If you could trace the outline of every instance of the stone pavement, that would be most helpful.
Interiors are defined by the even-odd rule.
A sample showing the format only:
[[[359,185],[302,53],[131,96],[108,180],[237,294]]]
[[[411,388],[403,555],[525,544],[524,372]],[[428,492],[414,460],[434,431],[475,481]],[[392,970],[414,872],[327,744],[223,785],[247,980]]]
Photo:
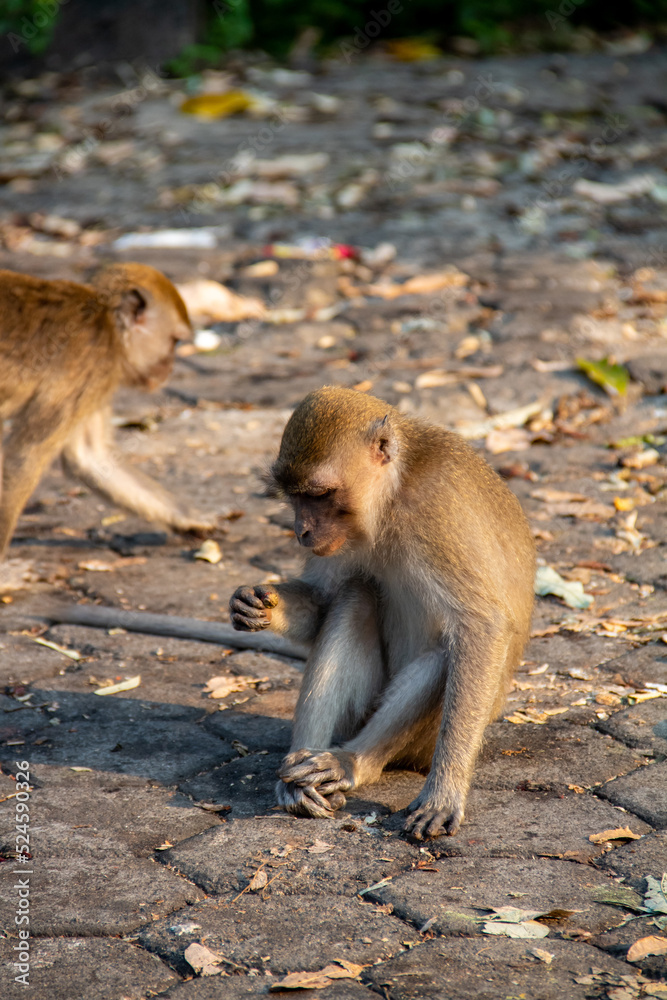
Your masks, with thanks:
[[[566,253],[556,233],[530,235],[491,194],[477,216],[432,179],[431,188],[410,187],[324,222],[311,202],[295,213],[217,212],[234,229],[223,249],[132,252],[181,281],[204,273],[282,306],[341,307],[340,315],[253,326],[249,337],[221,324],[222,351],[180,358],[169,386],[152,398],[124,392],[117,402],[119,445],[130,460],[203,509],[240,511],[217,536],[224,558],[217,566],[192,558],[198,542],[165,534],[108,506],[53,468],[26,509],[1,578],[0,798],[2,995],[45,1000],[206,1000],[264,995],[287,974],[317,971],[339,960],[363,967],[357,976],[296,994],[350,1000],[440,998],[630,1000],[667,995],[665,954],[627,962],[628,949],[645,937],[667,938],[654,886],[667,868],[667,605],[665,488],[667,262],[646,253],[664,242],[664,212],[656,202],[636,201],[597,215],[593,246]],[[299,556],[284,509],[258,496],[258,474],[274,453],[289,409],[306,391],[325,382],[364,386],[402,408],[466,431],[511,484],[529,514],[542,561],[594,598],[589,609],[570,608],[553,595],[537,599],[532,638],[502,718],[490,726],[459,835],[417,845],[401,835],[402,814],[424,777],[397,770],[353,797],[332,821],[293,819],[274,810],[275,769],[286,749],[302,664],[297,660],[160,637],[59,625],[47,629],[39,617],[55,597],[225,621],[228,596],[240,583],[282,578],[298,571]],[[547,110],[573,133],[600,128],[594,97],[608,83],[616,110],[651,107],[637,118],[663,156],[667,122],[648,97],[660,74],[654,55],[626,60],[633,72],[624,79],[610,57],[572,58],[583,89],[548,82],[544,57],[493,63],[498,79],[527,93],[514,113],[529,140],[466,133],[455,148],[469,166],[522,142],[546,155],[540,132]],[[388,266],[283,261],[270,280],[247,276],[246,266],[264,258],[264,241],[318,230],[367,246],[390,236],[396,219],[397,260]],[[419,67],[363,68],[366,96],[354,94],[354,75],[319,79],[316,86],[372,106],[389,87],[399,139],[433,125],[436,74],[421,93]],[[404,279],[454,263],[468,278],[450,296],[349,294],[349,283]],[[1,265],[62,277],[115,254],[106,242],[49,256],[21,247],[0,251]],[[126,226],[174,223],[169,210],[140,202],[146,178],[110,165],[107,182],[117,184]],[[104,168],[99,163],[53,192],[46,180],[34,179],[29,208],[72,209],[77,186],[89,214]],[[576,358],[624,361],[633,377],[626,397],[613,399],[582,376]],[[29,870],[30,986],[14,982],[20,873]],[[29,761],[30,866],[17,862],[17,762]],[[217,155],[209,127],[188,121],[188,181],[200,161],[202,184]],[[270,154],[316,151],[319,133],[299,124],[282,132]],[[339,122],[361,162],[379,151],[369,140],[369,114]],[[198,976],[184,953],[195,942],[219,956],[213,976]],[[534,915],[509,925],[537,938],[500,936],[494,912],[505,906]],[[619,139],[619,162],[598,169],[631,170],[645,136]],[[539,403],[512,432],[482,424],[496,414]],[[212,676],[240,677],[238,690],[219,702],[203,690]],[[160,93],[137,111],[146,120],[177,114]],[[138,675],[138,687],[102,698],[94,691]],[[547,221],[584,217],[581,200],[572,199]],[[505,183],[530,201],[527,176],[509,172]],[[69,95],[86,113],[109,94]],[[117,225],[104,201],[95,205],[106,227]]]

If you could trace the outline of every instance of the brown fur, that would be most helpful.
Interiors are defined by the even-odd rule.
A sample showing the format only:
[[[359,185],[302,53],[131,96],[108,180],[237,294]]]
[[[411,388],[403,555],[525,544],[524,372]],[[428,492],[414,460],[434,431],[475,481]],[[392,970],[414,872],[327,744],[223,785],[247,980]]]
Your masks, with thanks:
[[[123,469],[112,455],[107,410],[118,384],[154,388],[163,382],[171,370],[175,342],[192,336],[185,305],[173,285],[163,274],[143,264],[113,264],[98,271],[89,286],[67,281],[49,281],[9,271],[0,271],[0,432],[3,420],[12,419],[11,429],[5,442],[0,497],[0,559],[5,552],[20,513],[48,464],[62,451],[70,469],[108,498],[150,518],[185,528],[188,517],[160,487]],[[192,526],[202,527],[201,519],[191,517]]]
[[[529,633],[533,599],[534,547],[530,531],[517,499],[481,457],[457,435],[400,413],[381,401],[350,390],[328,387],[307,396],[290,418],[270,478],[273,491],[286,497],[294,508],[296,537],[313,552],[300,579],[273,587],[239,588],[230,602],[234,627],[253,630],[267,627],[312,646],[295,717],[292,749],[279,773],[278,800],[289,812],[326,817],[344,802],[344,792],[378,778],[385,765],[432,766],[422,793],[412,804],[406,826],[416,837],[455,832],[461,822],[473,767],[486,725],[500,710]],[[332,744],[335,732],[344,741],[338,748]]]

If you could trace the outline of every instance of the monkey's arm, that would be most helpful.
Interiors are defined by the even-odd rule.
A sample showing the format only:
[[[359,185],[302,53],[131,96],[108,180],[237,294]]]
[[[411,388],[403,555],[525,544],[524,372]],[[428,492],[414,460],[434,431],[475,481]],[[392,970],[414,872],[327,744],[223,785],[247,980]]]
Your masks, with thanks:
[[[256,631],[268,628],[289,639],[304,644],[312,643],[320,629],[324,611],[322,597],[316,589],[304,580],[294,580],[278,585],[260,585],[253,587],[244,586],[237,589],[230,600],[231,621],[235,629],[243,631]]]
[[[209,531],[215,527],[214,521],[181,508],[171,494],[147,476],[125,467],[114,452],[112,439],[109,410],[105,408],[97,411],[78,424],[68,439],[63,450],[63,462],[67,471],[112,502],[129,510],[150,521],[166,524],[179,531]]]

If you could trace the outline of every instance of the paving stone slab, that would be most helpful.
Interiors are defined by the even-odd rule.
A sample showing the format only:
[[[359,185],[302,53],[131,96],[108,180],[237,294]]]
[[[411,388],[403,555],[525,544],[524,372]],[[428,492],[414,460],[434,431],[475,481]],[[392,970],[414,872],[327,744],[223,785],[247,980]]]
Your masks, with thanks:
[[[615,713],[598,724],[600,730],[613,736],[631,746],[643,750],[651,750],[656,754],[667,755],[667,698],[655,698]]]
[[[205,714],[204,707],[198,708],[173,703],[148,700],[142,697],[139,689],[119,695],[96,696],[92,691],[70,691],[44,687],[31,688],[31,702],[50,724],[52,718],[58,718],[61,724],[72,724],[79,721],[92,721],[98,723],[104,723],[110,721],[144,721],[151,718],[155,718],[165,721],[196,721],[203,718]]]
[[[454,838],[442,837],[433,842],[437,851],[459,856],[474,854],[505,857],[562,856],[570,852],[589,858],[597,856],[602,849],[588,840],[590,834],[628,823],[627,815],[592,795],[535,791],[490,790],[473,788],[469,796],[465,821]],[[182,784],[180,789],[195,800],[232,804],[231,818],[246,818],[270,814],[275,808],[275,772],[282,759],[277,753],[244,757]],[[374,814],[385,831],[395,833],[402,831],[406,808],[423,787],[424,776],[406,771],[386,771],[378,783],[360,788],[336,818],[358,818]],[[641,819],[635,819],[631,824],[636,833],[647,832],[649,828]],[[304,818],[296,820],[306,828],[314,821]]]
[[[167,840],[173,845],[220,823],[218,816],[195,806],[183,794],[132,775],[111,774],[103,772],[79,772],[43,764],[31,764],[31,780],[36,787],[31,795],[34,815],[42,828],[46,821],[62,824],[63,828],[79,838],[78,850],[85,850],[85,840],[91,840],[91,849],[99,850],[98,840],[102,835],[113,838],[139,856],[148,856]],[[43,852],[46,848],[43,834],[36,831],[36,850]]]
[[[562,722],[539,726],[529,725],[520,726],[499,722],[488,727],[483,748],[473,776],[473,785],[478,788],[502,789],[517,788],[540,788],[566,792],[569,786],[591,787],[633,770],[646,761],[642,755],[629,749],[608,735],[602,735],[591,729]]]
[[[285,754],[289,751],[291,736],[291,721],[255,714],[226,710],[215,712],[207,716],[202,725],[205,730],[230,744],[232,740],[238,740],[251,751],[265,750],[272,752]]]
[[[272,886],[271,893],[280,895],[325,894],[351,896],[386,877],[407,871],[423,857],[418,848],[394,836],[385,838],[379,830],[355,823],[356,829],[344,829],[353,825],[343,820],[307,820],[286,816],[273,819],[237,819],[183,842],[176,848],[161,852],[157,859],[203,888],[208,893],[234,895],[246,888],[257,869],[262,865],[269,878],[280,872],[280,876]],[[330,847],[321,854],[319,842]]]
[[[478,939],[435,939],[365,972],[363,978],[390,1000],[513,1000],[523,997],[533,1000],[588,1000],[592,997],[606,996],[602,977],[598,986],[574,983],[574,978],[590,975],[592,967],[600,970],[615,982],[616,977],[634,974],[631,966],[587,945],[548,938],[535,941],[500,940],[490,937],[483,947]],[[536,946],[555,956],[550,964],[543,963],[531,953]]]
[[[47,737],[47,742],[29,747],[31,761],[72,766],[86,766],[96,770],[137,775],[167,784],[173,784],[214,765],[224,757],[224,744],[192,721],[164,718],[158,709],[145,712],[138,710],[126,718],[108,718],[92,721],[76,719],[71,726],[62,723],[57,726],[44,725],[39,734],[41,738]]]
[[[141,1000],[148,995],[159,993],[179,980],[175,973],[154,956],[131,944],[115,939],[83,938],[68,937],[55,939],[30,940],[30,971],[28,988],[13,980],[14,939],[0,940],[0,953],[3,959],[3,997],[28,997],[32,1000],[129,1000]]]
[[[640,690],[647,682],[667,684],[667,655],[663,642],[645,645],[608,660],[600,665],[600,669],[611,674],[619,674],[622,679]]]
[[[14,920],[17,894],[13,888],[18,876],[14,870],[30,869],[31,917],[31,933],[40,936],[71,935],[98,936],[129,933],[157,916],[161,916],[202,898],[203,893],[192,883],[146,858],[134,858],[127,849],[104,837],[94,851],[93,840],[71,835],[61,823],[34,824],[31,830],[32,861],[29,865],[19,866],[11,862],[0,865],[0,924],[8,935],[16,935]]]
[[[196,801],[231,805],[231,817],[245,817],[268,814],[276,805],[275,790],[278,769],[284,757],[284,753],[265,753],[261,751],[242,757],[236,755],[236,759],[195,776],[179,785],[181,791]],[[205,734],[210,741],[212,736]]]
[[[615,906],[601,904],[598,897],[619,887],[613,878],[592,872],[589,867],[564,861],[497,859],[452,859],[440,858],[435,866],[439,871],[415,871],[394,877],[388,885],[368,893],[368,898],[384,904],[392,904],[396,915],[411,922],[418,929],[435,917],[430,929],[442,935],[481,934],[484,920],[489,918],[492,907],[512,906],[527,910],[554,911],[575,911],[568,915],[554,916],[549,922],[551,933],[557,936],[578,927],[597,934],[622,922],[626,914]]]
[[[337,980],[324,991],[304,990],[269,993],[271,985],[277,981],[279,977],[267,976],[255,976],[229,975],[221,978],[217,976],[193,979],[175,986],[160,995],[161,1000],[224,1000],[243,1000],[247,997],[267,996],[285,998],[293,992],[305,999],[320,995],[327,1000],[374,1000],[378,995],[362,983],[352,980]],[[145,1000],[154,1000],[151,995]]]
[[[608,869],[625,878],[626,882],[641,892],[645,890],[645,876],[650,875],[659,880],[667,869],[667,833],[656,831],[601,856],[596,862],[598,866]]]
[[[651,584],[657,589],[667,590],[667,564],[666,560],[667,546],[660,544],[658,546],[643,551],[640,559],[633,553],[624,553],[617,555],[609,555],[608,561],[615,571],[622,574],[631,582],[639,584]]]
[[[653,764],[610,782],[599,789],[598,794],[615,804],[639,816],[651,825],[658,828],[667,827],[667,762]]]
[[[321,968],[333,959],[341,958],[360,964],[369,964],[395,955],[405,947],[404,942],[414,943],[419,939],[413,929],[370,903],[333,896],[270,896],[265,899],[247,892],[234,902],[226,903],[210,899],[149,925],[140,932],[139,941],[145,948],[157,954],[184,976],[189,968],[182,955],[192,941],[199,941],[246,969],[255,968],[263,974],[266,968],[274,974]]]
[[[590,794],[569,793],[563,796],[540,792],[489,791],[473,788],[469,797],[464,823],[455,837],[442,837],[426,842],[427,849],[437,856],[533,857],[540,856],[584,860],[596,857],[603,849],[589,841],[590,834],[629,823],[636,833],[647,833],[650,827],[641,820],[632,818]],[[404,820],[402,814],[382,820],[383,829],[400,829]]]
[[[619,640],[582,633],[563,632],[545,636],[538,636],[531,639],[526,649],[524,660],[533,662],[538,665],[548,661],[550,667],[563,671],[575,668],[584,669],[593,668],[610,658],[619,656]]]
[[[612,929],[592,938],[590,943],[619,959],[624,959],[630,946],[643,937],[656,935],[664,936],[664,932],[657,928],[652,917],[635,919],[622,926]],[[652,979],[658,978],[667,982],[667,956],[649,956],[639,962],[632,963],[634,967]]]

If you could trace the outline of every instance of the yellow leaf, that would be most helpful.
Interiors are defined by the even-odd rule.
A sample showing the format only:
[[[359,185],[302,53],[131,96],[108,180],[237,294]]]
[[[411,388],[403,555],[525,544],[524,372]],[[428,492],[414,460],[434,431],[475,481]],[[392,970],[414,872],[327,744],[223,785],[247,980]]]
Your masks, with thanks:
[[[51,641],[39,637],[32,640],[36,643],[58,652],[68,657],[73,660],[77,661],[82,659],[81,655],[78,651],[64,647]]]
[[[403,39],[394,39],[390,40],[386,43],[386,47],[389,53],[397,60],[403,62],[415,62],[432,60],[437,58],[442,54],[440,49],[428,41],[418,38],[405,38]]]
[[[126,520],[126,514],[117,513],[104,517],[101,521],[101,525],[106,527]]]
[[[97,688],[93,693],[100,696],[104,696],[118,693],[136,688],[141,684],[141,675],[136,675],[121,682],[108,686]]]
[[[180,111],[208,119],[224,118],[246,110],[255,103],[254,99],[244,91],[231,90],[221,94],[203,94],[186,99],[181,105]]]
[[[620,828],[608,829],[596,834],[592,834],[588,837],[590,842],[597,844],[616,839],[626,839],[631,840],[640,839],[642,835],[633,833],[628,826],[624,828]]]

